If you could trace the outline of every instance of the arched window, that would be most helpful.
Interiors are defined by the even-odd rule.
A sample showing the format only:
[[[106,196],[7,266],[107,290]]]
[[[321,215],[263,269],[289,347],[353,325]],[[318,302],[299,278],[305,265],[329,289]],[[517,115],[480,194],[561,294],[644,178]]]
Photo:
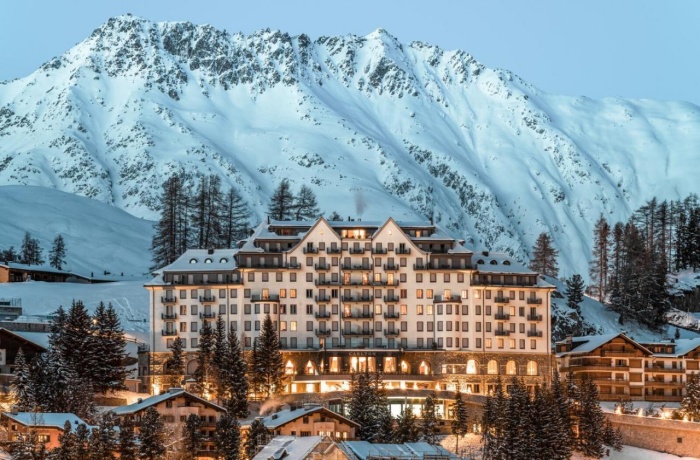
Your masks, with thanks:
[[[419,374],[422,375],[429,375],[430,373],[430,365],[424,361],[422,361],[419,366]]]
[[[499,263],[495,260],[491,260],[490,263],[492,265],[496,265]]]
[[[405,361],[401,361],[401,372],[405,374],[411,373],[410,372],[410,365]]]
[[[186,369],[187,375],[194,375],[198,367],[198,365],[197,361],[193,359],[187,363]]]
[[[527,366],[527,375],[538,375],[538,369],[537,362],[533,361],[528,361]]]
[[[226,263],[228,262],[227,258],[221,258],[220,261],[220,263]]]
[[[293,364],[291,361],[287,361],[286,365],[285,366],[285,374],[288,375],[292,375],[295,373],[295,369]]]
[[[511,266],[511,262],[509,260],[505,260],[503,263],[503,265],[509,266],[510,264]]]
[[[212,259],[210,258],[206,258],[204,262],[206,264],[210,264],[212,263]]]
[[[484,264],[484,263],[483,259],[479,259],[478,261],[477,259],[477,264]]]
[[[195,258],[193,258],[189,260],[190,265],[191,264],[193,264],[197,263],[197,259]]]
[[[498,365],[497,361],[491,359],[488,363],[487,368],[487,373],[492,375],[500,373],[499,372]]]
[[[311,361],[308,361],[305,367],[305,374],[308,375],[315,375],[316,373],[316,368],[315,364]]]
[[[506,367],[506,374],[509,375],[516,375],[517,373],[517,367],[516,362],[512,360],[507,362]]]
[[[469,360],[467,364],[467,374],[471,374],[472,375],[478,374],[478,369],[475,360]]]

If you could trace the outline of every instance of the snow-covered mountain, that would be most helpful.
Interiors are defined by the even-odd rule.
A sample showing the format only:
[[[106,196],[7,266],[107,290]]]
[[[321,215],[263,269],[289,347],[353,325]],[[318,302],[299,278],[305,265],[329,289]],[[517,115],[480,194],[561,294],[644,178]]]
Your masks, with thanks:
[[[27,77],[0,84],[0,184],[29,184],[55,188],[112,204],[140,217],[155,218],[160,183],[175,171],[218,173],[241,190],[262,219],[271,191],[286,176],[297,187],[306,182],[318,193],[322,210],[369,218],[414,218],[432,212],[447,229],[477,246],[509,251],[524,259],[540,231],[550,231],[560,251],[563,274],[586,273],[593,223],[601,213],[620,220],[650,197],[679,198],[696,189],[694,181],[700,171],[697,148],[700,144],[700,108],[690,103],[555,96],[543,92],[509,72],[486,68],[464,51],[446,51],[423,42],[402,43],[381,28],[367,36],[310,37],[266,30],[248,36],[185,23],[155,23],[130,16],[114,17],[65,54],[51,60]],[[613,70],[591,67],[589,72],[609,72]]]

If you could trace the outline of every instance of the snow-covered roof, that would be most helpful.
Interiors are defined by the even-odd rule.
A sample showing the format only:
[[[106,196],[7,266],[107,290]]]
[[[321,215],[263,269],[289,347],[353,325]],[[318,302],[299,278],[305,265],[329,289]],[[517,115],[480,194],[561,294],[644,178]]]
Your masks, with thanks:
[[[607,343],[618,337],[622,337],[626,340],[640,349],[650,354],[653,354],[642,345],[631,339],[622,333],[613,333],[611,334],[597,335],[574,337],[571,338],[572,350],[567,352],[562,352],[557,354],[558,357],[567,355],[578,354],[584,354],[589,353]],[[563,344],[567,342],[567,340],[556,342],[558,344]]]
[[[87,425],[87,423],[73,413],[54,413],[32,412],[18,412],[16,413],[6,412],[1,413],[7,417],[25,426],[32,426],[37,427],[41,426],[50,427],[55,427],[61,429],[64,427],[66,421],[68,421],[74,426],[81,424]]]
[[[27,341],[32,343],[44,349],[48,349],[49,345],[49,340],[50,334],[42,332],[36,332],[14,331],[4,328],[0,328],[0,331],[3,331]]]
[[[488,252],[488,255],[481,253],[474,253],[473,258],[473,263],[478,272],[487,274],[491,273],[498,274],[516,274],[537,275],[537,273],[513,260],[508,254],[496,252]]]
[[[673,342],[661,342],[649,343],[645,342],[641,344],[644,346],[651,345],[662,345],[666,346],[671,345],[675,345],[673,353],[653,353],[653,356],[658,357],[680,357],[686,355],[691,352],[700,347],[700,338],[695,338],[691,339],[677,339]]]
[[[171,264],[159,269],[158,273],[174,271],[203,272],[228,271],[236,269],[236,261],[234,257],[237,251],[233,249],[217,249],[213,250],[203,249],[189,249]]]
[[[220,411],[225,411],[224,408],[213,403],[188,392],[181,388],[172,388],[164,393],[147,398],[130,405],[116,407],[110,410],[117,416],[137,413],[150,407],[155,406],[170,399],[184,396],[185,398],[193,400],[202,404]]]
[[[8,268],[22,270],[41,272],[50,273],[62,274],[67,275],[71,275],[72,273],[65,271],[56,269],[48,265],[33,265],[25,264],[14,262],[2,262],[0,265]]]
[[[297,419],[314,413],[321,412],[340,419],[350,425],[360,427],[357,423],[349,419],[322,406],[316,405],[308,404],[301,408],[291,409],[286,409],[267,416],[262,418],[262,421],[266,428],[271,429],[275,429]],[[244,425],[249,425],[249,422]]]
[[[340,445],[343,450],[348,454],[351,459],[364,460],[372,458],[392,458],[419,459],[439,457],[454,459],[460,458],[441,446],[435,446],[424,442],[397,444],[373,444],[366,441],[344,441]]]
[[[253,460],[279,460],[284,458],[286,460],[302,460],[308,456],[316,447],[320,443],[324,441],[324,436],[310,436],[306,437],[284,436],[277,436],[270,441],[261,451],[256,454]]]

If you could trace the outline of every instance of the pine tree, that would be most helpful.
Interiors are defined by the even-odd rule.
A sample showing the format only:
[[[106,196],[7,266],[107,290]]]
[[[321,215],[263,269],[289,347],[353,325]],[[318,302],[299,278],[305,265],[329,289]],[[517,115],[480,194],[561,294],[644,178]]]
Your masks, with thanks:
[[[118,450],[118,445],[117,430],[115,429],[116,421],[114,415],[110,412],[105,412],[100,418],[98,426],[92,429],[88,446],[89,456],[89,460],[111,460],[115,459],[114,452]]]
[[[686,385],[686,395],[681,403],[681,413],[691,421],[700,421],[700,375],[696,373],[688,375]]]
[[[66,254],[65,243],[63,238],[60,234],[55,237],[52,244],[52,247],[49,253],[49,264],[58,270],[62,270],[65,263],[65,258]]]
[[[593,285],[596,289],[599,302],[602,302],[608,289],[608,277],[611,239],[611,231],[610,226],[602,214],[595,225],[593,234],[594,238],[593,245],[593,257],[589,264],[589,272]]]
[[[265,446],[268,442],[269,434],[262,421],[256,418],[250,425],[245,443],[245,456],[250,460],[256,455],[260,447]]]
[[[420,434],[415,414],[410,406],[405,406],[396,420],[396,428],[391,442],[398,444],[418,442],[420,439]]]
[[[201,426],[202,422],[199,416],[195,414],[190,414],[187,418],[182,430],[183,448],[183,460],[194,460],[198,457],[198,453],[203,444],[203,437],[201,431]]]
[[[51,456],[52,460],[76,460],[79,458],[76,454],[77,448],[77,442],[75,433],[72,430],[72,426],[70,421],[66,421],[64,425],[62,433],[58,436],[60,446],[52,451]]]
[[[125,416],[120,422],[119,427],[118,450],[120,460],[136,460],[138,451],[135,439],[134,420],[129,416]]]
[[[216,429],[215,440],[216,444],[217,458],[221,460],[239,460],[241,438],[240,431],[240,427],[234,415],[228,412],[221,416],[217,422]]]
[[[555,434],[559,447],[556,451],[559,456],[552,459],[554,460],[567,459],[571,457],[574,436],[573,431],[573,424],[571,403],[567,395],[567,391],[562,382],[558,371],[555,366],[552,380],[551,391],[551,399],[553,419],[553,423],[555,430]]]
[[[11,460],[45,460],[47,457],[47,452],[44,443],[39,441],[38,435],[36,431],[31,428],[27,433],[19,434],[11,451]]]
[[[289,180],[285,178],[280,183],[273,193],[270,199],[270,203],[268,209],[268,213],[270,218],[275,220],[284,221],[292,220],[294,216],[294,206],[295,198],[290,185]]]
[[[31,390],[31,373],[29,364],[26,362],[23,350],[20,346],[15,359],[15,368],[17,369],[15,373],[15,380],[11,388],[12,393],[15,400],[16,409],[21,412],[27,412],[32,410],[35,405],[35,399]]]
[[[88,446],[90,435],[90,433],[87,427],[83,422],[77,425],[75,432],[75,458],[80,459],[86,459],[88,456]]]
[[[551,237],[546,233],[542,232],[539,236],[533,248],[533,253],[529,268],[540,274],[556,278],[558,275],[558,266],[557,262],[558,252],[553,246]]]
[[[224,375],[223,375],[225,390],[224,394],[227,399],[227,409],[234,417],[245,418],[249,415],[247,397],[249,389],[247,375],[247,365],[236,333],[232,329],[227,338],[227,346],[225,354]]]
[[[151,407],[145,411],[141,421],[139,436],[140,442],[138,449],[138,456],[140,459],[153,460],[161,459],[166,450],[165,445],[165,435],[164,424],[162,418],[155,408]]]
[[[226,325],[223,316],[219,315],[216,320],[213,337],[214,344],[212,354],[212,375],[218,400],[223,400],[226,392],[226,356],[227,350]]]
[[[192,229],[195,233],[196,239],[195,243],[198,248],[209,248],[220,247],[220,238],[223,233],[221,229],[221,217],[224,211],[224,205],[221,192],[221,179],[215,175],[201,178],[193,201],[193,205],[191,209],[191,215]]]
[[[487,460],[507,460],[509,454],[505,449],[505,436],[508,417],[507,408],[507,400],[503,391],[502,383],[499,377],[496,383],[494,394],[487,397],[484,407],[484,412],[482,418],[482,429],[483,427],[482,442],[484,443],[483,452],[483,458]]]
[[[20,257],[20,262],[24,264],[33,265],[40,265],[44,264],[44,261],[42,253],[42,249],[38,240],[32,237],[30,233],[26,232],[22,242]]]
[[[330,221],[343,221],[343,219],[338,212],[335,211],[334,210],[328,219]]]
[[[196,358],[198,366],[194,374],[194,378],[197,383],[198,391],[201,393],[208,391],[209,381],[211,374],[211,366],[214,343],[214,337],[210,322],[205,320],[200,330],[199,347],[196,353]]]
[[[258,356],[260,359],[260,365],[254,370],[261,373],[262,391],[264,395],[268,398],[276,394],[282,390],[282,380],[284,376],[284,365],[277,334],[274,328],[272,320],[268,313],[263,322],[258,342]]]
[[[606,419],[603,431],[603,441],[605,445],[611,448],[616,451],[621,451],[623,447],[622,441],[622,437],[621,433],[619,429],[614,429],[610,420]],[[609,456],[609,453],[606,453],[606,456]]]
[[[9,248],[5,250],[0,253],[0,260],[2,260],[8,262],[13,262],[18,261],[20,257],[17,253],[14,246],[10,246]]]
[[[371,383],[371,378],[368,372],[360,372],[352,375],[349,400],[347,404],[348,410],[348,418],[361,425],[356,431],[356,437],[360,440],[372,442],[376,436],[379,428],[379,424],[375,416],[376,414],[371,406],[371,401],[375,400],[375,396]]]
[[[459,438],[465,436],[469,430],[469,422],[468,409],[465,401],[463,400],[461,391],[458,389],[455,393],[455,401],[453,405],[453,418],[451,426],[452,434],[456,436],[456,449],[459,453]]]
[[[527,416],[530,412],[530,402],[526,387],[522,381],[513,375],[510,385],[510,396],[507,402],[507,417],[505,432],[503,443],[504,452],[508,454],[509,458],[513,460],[525,460],[533,449],[530,432],[531,427]]]
[[[106,308],[103,302],[100,302],[93,317],[94,330],[93,335],[93,347],[92,351],[95,355],[95,366],[92,371],[93,380],[95,389],[105,394],[109,391],[114,391],[126,389],[124,383],[127,373],[124,363],[127,356],[125,339],[119,318],[111,303]]]
[[[393,436],[393,418],[391,414],[388,400],[380,372],[375,372],[371,379],[372,393],[373,399],[366,402],[371,408],[377,428],[373,442],[378,443],[390,443]]]
[[[421,410],[421,423],[422,441],[426,442],[433,445],[438,445],[439,441],[438,436],[440,431],[435,410],[437,395],[432,391],[426,398]]]
[[[294,206],[295,212],[295,218],[297,221],[304,220],[310,220],[319,217],[320,213],[317,202],[317,198],[311,188],[304,184],[300,188],[299,192],[295,198]]]
[[[223,203],[223,210],[221,230],[222,231],[221,240],[221,247],[226,248],[233,248],[237,241],[246,238],[250,222],[251,212],[248,205],[240,194],[238,190],[232,187],[225,196]]]
[[[579,430],[578,431],[579,435],[576,439],[576,450],[589,457],[596,458],[600,458],[605,454],[604,443],[605,416],[600,407],[596,385],[589,378],[585,378],[581,381],[580,396],[578,403],[577,417]]]
[[[184,187],[184,178],[180,175],[174,175],[166,180],[162,185],[163,190],[160,200],[160,217],[153,236],[151,247],[153,264],[152,270],[172,263],[187,249],[189,233],[188,217],[189,197]]]
[[[173,345],[171,349],[171,355],[168,360],[167,363],[168,374],[170,375],[169,382],[171,387],[180,387],[184,372],[184,364],[182,344],[182,339],[177,338],[173,341]]]

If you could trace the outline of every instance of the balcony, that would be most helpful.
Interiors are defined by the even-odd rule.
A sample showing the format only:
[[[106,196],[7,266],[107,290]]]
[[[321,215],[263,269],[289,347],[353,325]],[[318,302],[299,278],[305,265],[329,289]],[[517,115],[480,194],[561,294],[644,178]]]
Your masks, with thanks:
[[[543,336],[543,332],[541,331],[536,331],[531,330],[527,331],[527,337],[541,337]]]
[[[347,303],[369,302],[373,302],[373,297],[370,295],[360,295],[356,296],[342,296],[342,302]]]
[[[199,314],[199,317],[203,319],[211,319],[216,317],[216,312],[210,311],[212,312],[203,312]]]
[[[343,264],[341,268],[345,271],[372,271],[374,266],[370,265],[347,265]]]
[[[384,331],[384,335],[387,337],[395,337],[400,335],[400,331],[396,329],[385,329]]]
[[[387,249],[385,248],[373,248],[372,250],[372,254],[387,254]]]
[[[385,271],[398,271],[400,267],[398,266],[400,265],[392,264],[384,264],[383,267]]]
[[[387,295],[389,296],[384,296],[383,299],[385,303],[396,303],[400,301],[399,296],[393,295]]]
[[[366,248],[349,248],[349,250],[348,250],[350,254],[364,254],[366,250],[364,249]]]
[[[318,337],[329,337],[331,334],[331,330],[329,329],[316,329],[315,331],[315,335]]]
[[[683,400],[683,396],[660,395],[644,395],[644,400],[652,402],[679,402]]]
[[[394,279],[396,280],[388,281],[376,280],[371,282],[372,285],[377,286],[398,286],[399,282],[398,279]]]
[[[601,356],[618,357],[643,357],[641,351],[632,351],[612,350],[601,350]]]
[[[452,295],[447,297],[443,295],[435,295],[433,299],[433,303],[461,303],[462,299],[460,295]]]
[[[355,331],[344,331],[342,332],[343,336],[350,337],[360,337],[373,336],[374,332],[371,330],[357,330]]]
[[[395,253],[398,254],[409,254],[411,253],[411,249],[409,248],[405,248],[399,247],[395,249]]]
[[[306,254],[318,254],[319,250],[318,248],[310,247],[305,247],[307,248],[303,248],[303,253]]]
[[[331,302],[331,298],[329,296],[325,295],[321,296],[315,296],[315,301],[318,303],[327,303]]]
[[[372,312],[360,312],[356,313],[350,312],[343,312],[342,317],[347,320],[358,319],[369,319],[374,318],[374,313]]]
[[[316,319],[327,319],[331,317],[331,313],[327,311],[322,311],[320,312],[316,312],[314,316],[315,316]]]
[[[510,318],[510,314],[504,313],[496,313],[495,312],[494,317],[496,320],[509,320]]]
[[[340,286],[340,281],[336,280],[324,279],[318,279],[314,282],[316,286]]]
[[[281,300],[280,299],[279,295],[274,295],[270,294],[266,295],[262,294],[252,294],[251,298],[251,302],[256,302],[254,303],[263,302],[278,302]]]
[[[206,295],[204,296],[200,296],[199,298],[199,302],[202,303],[212,303],[216,302],[216,297],[211,295],[207,296]]]
[[[542,321],[543,318],[542,315],[536,314],[531,314],[527,315],[527,320],[530,321]]]
[[[542,304],[542,299],[540,298],[527,298],[526,303],[529,304],[533,304],[538,305]]]
[[[315,264],[314,266],[315,270],[320,271],[327,271],[331,269],[330,265],[328,264]]]
[[[166,304],[173,304],[177,302],[177,298],[175,297],[161,297],[161,303]]]
[[[401,318],[399,312],[387,312],[383,314],[384,319],[387,320],[393,320]]]
[[[177,313],[163,313],[162,312],[161,317],[163,320],[173,320],[177,319],[178,316]]]
[[[495,297],[494,300],[495,303],[509,303],[510,301],[510,299],[506,297]]]
[[[429,268],[427,265],[423,264],[413,264],[413,269],[416,270],[428,270]]]
[[[650,367],[646,367],[644,368],[645,372],[652,373],[670,373],[685,374],[685,369],[681,368],[672,368],[658,367],[652,366]]]
[[[510,335],[510,331],[508,330],[498,330],[498,329],[494,331],[494,334],[497,336],[508,336]]]
[[[284,268],[293,269],[301,269],[301,264],[296,262],[294,263],[289,263],[284,266]],[[271,268],[278,268],[276,267],[268,267]],[[263,268],[265,268],[264,266]]]
[[[337,248],[330,247],[328,248],[326,248],[326,253],[331,254],[339,254],[341,253],[341,249],[336,247]]]
[[[179,333],[175,330],[162,330],[162,336],[167,336],[165,337],[173,336],[177,336],[178,334]]]

